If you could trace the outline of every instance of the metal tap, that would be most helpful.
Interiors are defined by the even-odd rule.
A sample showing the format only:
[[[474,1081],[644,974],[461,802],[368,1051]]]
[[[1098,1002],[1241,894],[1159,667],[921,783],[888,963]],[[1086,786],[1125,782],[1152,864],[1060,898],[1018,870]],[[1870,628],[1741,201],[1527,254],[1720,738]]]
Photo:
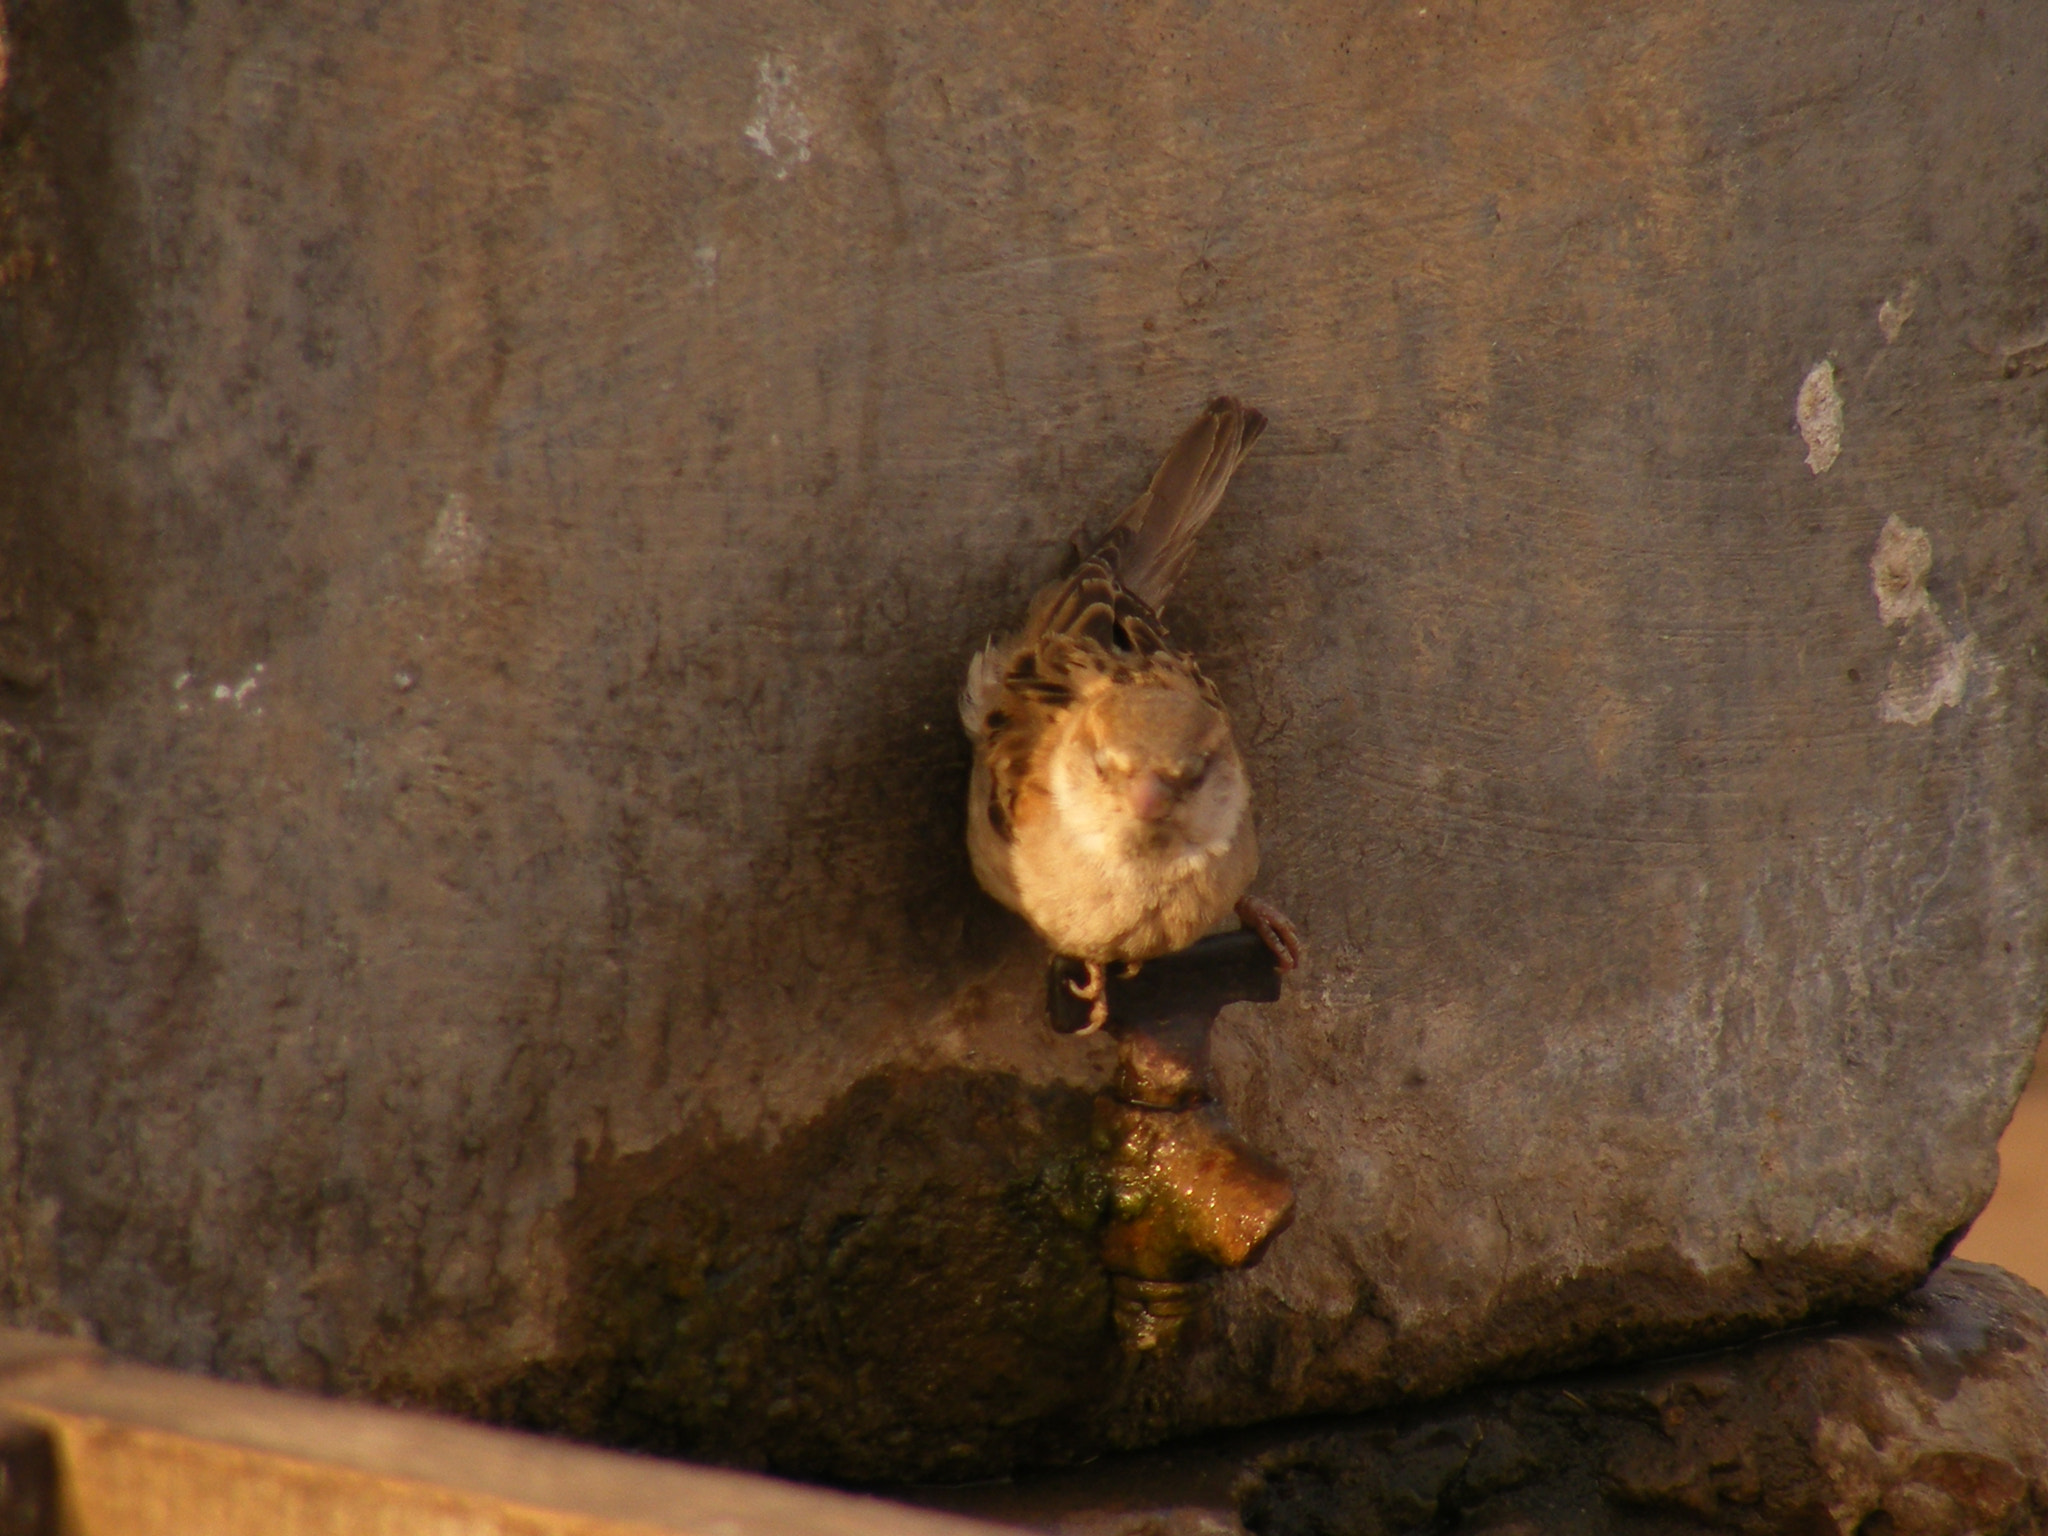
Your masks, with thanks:
[[[1256,934],[1241,932],[1210,936],[1182,951],[1145,964],[1133,977],[1109,972],[1107,1031],[1119,1044],[1114,1086],[1095,1100],[1094,1143],[1106,1166],[1111,1212],[1102,1240],[1103,1261],[1111,1276],[1116,1325],[1125,1348],[1142,1352],[1171,1344],[1199,1306],[1207,1281],[1221,1270],[1251,1267],[1294,1215],[1294,1191],[1282,1168],[1238,1138],[1210,1092],[1209,1036],[1219,1010],[1232,1002],[1278,1000],[1281,982],[1272,955]],[[1048,972],[1048,1011],[1055,1030],[1073,1034],[1087,1022],[1088,1006],[1066,984],[1084,974],[1077,962],[1061,959]]]

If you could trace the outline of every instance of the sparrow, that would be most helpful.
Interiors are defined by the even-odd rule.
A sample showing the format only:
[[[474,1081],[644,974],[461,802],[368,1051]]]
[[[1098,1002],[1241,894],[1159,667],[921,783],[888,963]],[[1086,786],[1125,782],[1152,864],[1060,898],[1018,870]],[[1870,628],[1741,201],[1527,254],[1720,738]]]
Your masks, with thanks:
[[[1107,1021],[1107,966],[1121,963],[1124,975],[1213,931],[1232,913],[1266,942],[1282,971],[1298,965],[1303,950],[1295,927],[1273,907],[1246,894],[1259,865],[1248,780],[1221,697],[1188,653],[1173,646],[1161,617],[1198,533],[1220,503],[1228,482],[1266,425],[1264,415],[1227,396],[1214,400],[1172,447],[1148,486],[1072,573],[1039,592],[1018,632],[991,642],[970,661],[959,711],[975,750],[967,813],[967,843],[977,880],[990,895],[1025,918],[1053,952],[1082,961],[1086,980],[1068,985],[1091,1005],[1087,1034]]]

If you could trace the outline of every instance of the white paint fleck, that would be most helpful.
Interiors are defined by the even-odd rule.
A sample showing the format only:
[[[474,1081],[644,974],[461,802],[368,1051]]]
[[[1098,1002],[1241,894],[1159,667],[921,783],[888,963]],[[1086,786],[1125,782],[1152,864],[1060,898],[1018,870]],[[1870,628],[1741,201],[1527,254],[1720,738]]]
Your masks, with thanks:
[[[1837,388],[1834,366],[1831,360],[1822,360],[1810,369],[1798,391],[1795,407],[1796,424],[1807,446],[1806,464],[1815,475],[1825,472],[1839,457],[1844,421],[1843,405]]]
[[[766,52],[757,60],[756,116],[742,129],[746,139],[774,164],[774,177],[785,179],[792,165],[807,162],[811,156],[812,123],[797,100],[797,79],[795,66],[787,56]]]
[[[1908,279],[1895,299],[1889,298],[1881,302],[1877,314],[1877,323],[1885,343],[1889,345],[1896,341],[1902,329],[1915,313],[1919,288],[1918,279]]]
[[[1967,640],[1958,644],[1949,639],[1944,628],[1940,637],[1942,642],[1928,665],[1927,657],[1908,662],[1903,641],[1900,656],[1894,660],[1885,692],[1880,699],[1880,717],[1887,722],[1918,726],[1926,726],[1943,707],[1960,705],[1975,641]]]
[[[715,246],[707,244],[697,247],[693,253],[694,276],[693,280],[695,288],[708,291],[716,285],[718,274],[719,251]]]
[[[429,574],[443,581],[456,581],[470,576],[480,562],[485,542],[483,533],[473,520],[468,498],[461,491],[449,491],[428,536],[423,564]]]
[[[240,710],[260,685],[265,663],[258,662],[253,665],[245,676],[235,683],[217,682],[207,692],[215,703],[229,704]],[[183,693],[194,680],[194,675],[189,671],[181,673],[172,685],[174,694],[180,695],[175,706],[175,712],[182,715],[191,713],[190,696]],[[260,705],[250,712],[259,716],[262,712]]]
[[[411,690],[416,684],[416,677],[408,670],[400,669],[393,674],[393,683],[395,688],[402,692]]]
[[[1930,535],[1893,514],[1884,526],[1869,563],[1881,621],[1887,628],[1906,622],[1929,607],[1931,601],[1924,586],[1932,567],[1932,548]]]
[[[1887,519],[1870,560],[1872,586],[1882,624],[1903,630],[1879,704],[1880,719],[1894,723],[1925,726],[1943,708],[1961,704],[1975,652],[1975,637],[1955,639],[1925,585],[1934,563],[1930,535],[1894,514]]]

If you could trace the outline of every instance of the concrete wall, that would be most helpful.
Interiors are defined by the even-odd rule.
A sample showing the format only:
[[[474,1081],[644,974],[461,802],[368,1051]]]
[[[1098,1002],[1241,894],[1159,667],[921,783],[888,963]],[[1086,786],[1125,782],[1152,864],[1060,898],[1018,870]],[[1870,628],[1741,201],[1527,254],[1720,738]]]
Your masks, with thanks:
[[[621,1442],[844,1475],[962,1473],[1288,1410],[1371,1403],[1487,1375],[1725,1337],[1904,1289],[1979,1204],[2041,1020],[2044,562],[2048,562],[2048,11],[1881,3],[1077,4],[284,3],[14,0],[1,115],[3,444],[0,1232],[12,1315],[177,1366],[453,1407]],[[951,700],[968,649],[1015,617],[1076,526],[1118,508],[1201,400],[1228,388],[1274,419],[1206,540],[1174,613],[1235,709],[1257,787],[1268,893],[1301,922],[1314,954],[1284,1004],[1225,1020],[1219,1070],[1238,1123],[1298,1175],[1302,1217],[1184,1355],[1131,1368],[1109,1331],[1084,1126],[1107,1056],[1044,1031],[1033,940],[974,890],[958,840],[966,758]]]

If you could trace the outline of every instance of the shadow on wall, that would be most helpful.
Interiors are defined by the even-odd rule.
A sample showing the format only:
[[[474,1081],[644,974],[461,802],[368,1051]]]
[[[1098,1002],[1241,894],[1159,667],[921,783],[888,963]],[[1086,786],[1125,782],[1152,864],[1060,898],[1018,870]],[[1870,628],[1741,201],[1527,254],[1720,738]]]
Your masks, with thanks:
[[[604,1443],[759,1467],[945,1479],[1007,1461],[1058,1459],[1069,1420],[1086,1417],[1107,1394],[1119,1365],[1106,1277],[1097,1254],[1104,1188],[1088,1148],[1093,1095],[1067,1087],[1033,1088],[1006,1074],[945,1070],[867,1078],[822,1116],[770,1148],[683,1131],[643,1153],[584,1148],[565,1246],[576,1256],[569,1350],[481,1391],[466,1383],[384,1382],[377,1395]]]

